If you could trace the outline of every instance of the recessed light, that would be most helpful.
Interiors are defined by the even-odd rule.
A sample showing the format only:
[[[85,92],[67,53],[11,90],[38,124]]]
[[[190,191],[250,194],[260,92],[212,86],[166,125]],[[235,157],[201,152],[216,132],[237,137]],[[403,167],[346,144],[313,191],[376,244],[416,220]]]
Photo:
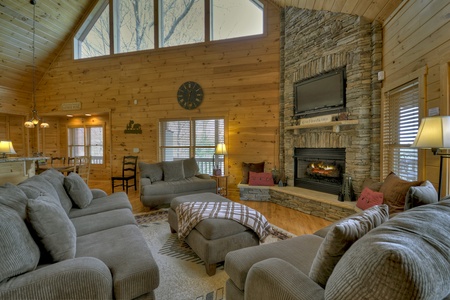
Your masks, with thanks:
[[[84,115],[90,117],[91,115],[92,114],[87,113]]]
[[[73,117],[73,115],[69,114],[68,113],[67,117]]]

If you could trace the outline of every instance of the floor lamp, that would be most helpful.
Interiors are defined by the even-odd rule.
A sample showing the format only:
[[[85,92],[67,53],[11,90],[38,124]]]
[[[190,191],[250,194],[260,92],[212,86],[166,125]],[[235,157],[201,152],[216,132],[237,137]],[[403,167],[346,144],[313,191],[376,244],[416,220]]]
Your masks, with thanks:
[[[439,183],[438,194],[440,199],[441,194],[442,180],[443,158],[450,158],[450,153],[439,153],[439,150],[444,149],[450,149],[450,116],[435,116],[431,117],[423,118],[420,125],[417,135],[411,147],[422,149],[431,149],[434,155],[440,155]]]

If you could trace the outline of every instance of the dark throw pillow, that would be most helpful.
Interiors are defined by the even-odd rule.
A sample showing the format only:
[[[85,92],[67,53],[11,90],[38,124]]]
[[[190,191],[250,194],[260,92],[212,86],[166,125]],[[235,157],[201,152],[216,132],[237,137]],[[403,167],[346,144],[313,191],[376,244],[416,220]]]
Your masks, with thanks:
[[[242,165],[242,175],[243,177],[241,181],[242,184],[248,184],[249,180],[249,174],[250,170],[252,172],[260,173],[264,172],[264,166],[265,162],[255,163],[247,163],[243,162]]]
[[[380,192],[383,193],[384,203],[388,205],[390,214],[392,214],[404,211],[404,208],[406,200],[406,195],[410,187],[420,185],[423,181],[412,181],[412,182],[404,180],[398,177],[395,173],[391,172],[386,178],[380,189]]]

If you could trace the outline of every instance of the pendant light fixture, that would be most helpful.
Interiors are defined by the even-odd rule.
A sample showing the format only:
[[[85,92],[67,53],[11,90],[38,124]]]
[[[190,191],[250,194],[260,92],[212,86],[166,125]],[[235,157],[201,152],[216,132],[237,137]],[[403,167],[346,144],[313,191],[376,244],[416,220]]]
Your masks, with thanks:
[[[36,70],[35,59],[35,26],[36,20],[35,22],[36,16],[36,0],[30,0],[30,2],[33,6],[33,40],[32,48],[33,70],[33,84],[32,82],[33,87],[32,94],[33,103],[33,107],[31,119],[25,122],[24,125],[27,128],[33,128],[37,125],[38,125],[41,120],[36,109],[36,78],[35,74]],[[48,128],[49,124],[43,121],[40,125],[41,128]]]

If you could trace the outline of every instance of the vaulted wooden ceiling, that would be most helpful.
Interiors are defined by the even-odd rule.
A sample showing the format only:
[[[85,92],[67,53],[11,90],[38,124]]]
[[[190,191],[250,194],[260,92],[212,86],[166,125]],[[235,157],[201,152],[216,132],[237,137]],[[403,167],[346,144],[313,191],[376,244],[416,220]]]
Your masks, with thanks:
[[[32,32],[33,24],[33,6],[29,0],[0,0],[0,87],[16,90],[27,91],[32,91],[33,73],[32,44],[33,36]],[[94,1],[90,0],[37,0],[36,9],[36,29],[35,46],[36,82],[40,80],[66,43],[71,42],[70,37]],[[326,10],[334,12],[340,12],[362,16],[370,20],[378,20],[382,22],[395,10],[402,0],[268,0],[276,5],[283,7],[292,6],[304,9],[321,10]]]

